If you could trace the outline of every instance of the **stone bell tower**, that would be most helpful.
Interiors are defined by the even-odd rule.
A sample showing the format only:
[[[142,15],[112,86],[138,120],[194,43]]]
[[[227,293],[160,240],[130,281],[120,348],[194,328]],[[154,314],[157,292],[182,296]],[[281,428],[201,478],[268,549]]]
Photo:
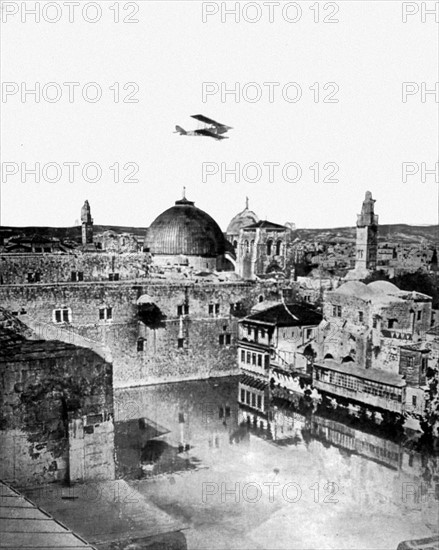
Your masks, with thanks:
[[[82,245],[93,243],[93,220],[91,216],[91,212],[89,202],[86,200],[81,210],[82,234]]]
[[[378,233],[378,216],[374,214],[374,203],[376,202],[372,197],[371,191],[367,191],[363,202],[361,214],[357,215],[356,244],[356,254],[355,271],[360,272],[367,270],[375,271],[377,263],[377,255],[378,243],[377,239]]]

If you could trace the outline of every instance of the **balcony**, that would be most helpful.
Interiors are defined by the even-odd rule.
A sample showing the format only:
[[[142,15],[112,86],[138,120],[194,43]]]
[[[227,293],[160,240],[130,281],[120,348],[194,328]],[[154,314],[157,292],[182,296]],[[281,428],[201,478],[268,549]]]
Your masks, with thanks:
[[[330,394],[348,399],[348,400],[369,405],[374,408],[403,414],[403,406],[401,402],[374,395],[364,392],[340,386],[314,379],[313,382],[313,386],[318,390]]]
[[[248,339],[244,337],[245,338],[239,338],[238,341],[238,346],[246,349],[253,350],[263,350],[267,352],[269,352],[271,348],[270,344],[268,343],[264,343],[259,341],[249,340]]]

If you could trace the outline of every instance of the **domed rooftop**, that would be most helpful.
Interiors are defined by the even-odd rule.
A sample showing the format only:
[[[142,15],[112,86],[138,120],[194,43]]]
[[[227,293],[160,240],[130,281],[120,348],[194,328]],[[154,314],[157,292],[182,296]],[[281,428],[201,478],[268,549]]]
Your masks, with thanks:
[[[156,218],[146,232],[145,245],[153,255],[175,255],[215,257],[225,253],[225,241],[222,231],[214,219],[205,212],[195,206],[193,202],[184,198],[176,201],[174,206],[166,210]]]
[[[252,211],[249,208],[248,198],[246,198],[246,206],[244,210],[233,217],[228,226],[226,233],[229,234],[239,234],[240,229],[258,222],[259,220],[258,216]]]
[[[384,294],[396,294],[400,293],[400,289],[395,285],[391,283],[388,281],[378,280],[380,281],[375,281],[368,284],[368,288],[373,290],[374,292]]]
[[[398,301],[398,297],[401,293],[400,289],[393,284],[387,281],[375,281],[366,285],[365,283],[358,281],[349,281],[340,286],[335,292],[339,294],[348,295],[363,299],[364,300],[371,300],[375,302],[381,301]]]
[[[358,281],[349,281],[340,286],[336,291],[339,294],[349,295],[366,300],[374,295],[373,290],[369,290],[368,285]]]

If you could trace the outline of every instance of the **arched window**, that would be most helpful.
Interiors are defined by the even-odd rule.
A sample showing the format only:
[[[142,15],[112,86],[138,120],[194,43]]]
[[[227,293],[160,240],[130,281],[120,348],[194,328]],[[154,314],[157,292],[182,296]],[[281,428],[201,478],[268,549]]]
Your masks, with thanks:
[[[268,240],[266,244],[266,252],[269,257],[272,253],[272,248],[273,242],[272,240]]]
[[[276,243],[276,255],[281,255],[282,251],[282,241],[280,240],[279,239]]]
[[[236,249],[238,244],[237,240],[235,240],[234,239],[233,244],[234,249]]]
[[[244,244],[245,252],[247,252],[248,254],[249,250],[249,241],[247,240],[245,240]]]
[[[250,250],[253,251],[255,241],[253,240],[251,240],[250,245]]]
[[[316,355],[311,345],[309,343],[305,348],[303,352],[304,355],[310,358],[314,358]]]

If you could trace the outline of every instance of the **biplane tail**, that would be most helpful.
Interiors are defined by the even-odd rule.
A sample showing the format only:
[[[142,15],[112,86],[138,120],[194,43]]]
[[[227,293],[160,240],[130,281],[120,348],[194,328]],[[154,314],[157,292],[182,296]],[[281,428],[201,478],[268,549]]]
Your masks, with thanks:
[[[177,125],[175,127],[175,132],[173,133],[179,133],[181,135],[186,135],[187,133],[181,126]]]

